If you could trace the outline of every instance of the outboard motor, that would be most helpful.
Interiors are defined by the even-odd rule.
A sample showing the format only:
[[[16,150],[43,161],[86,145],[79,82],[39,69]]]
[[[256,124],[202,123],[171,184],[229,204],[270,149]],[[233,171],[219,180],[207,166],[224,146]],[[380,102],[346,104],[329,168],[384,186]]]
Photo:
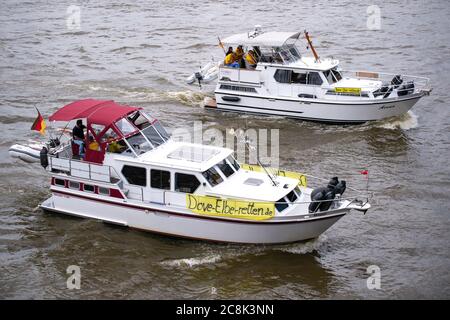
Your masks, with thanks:
[[[40,162],[41,166],[45,169],[47,168],[49,164],[48,159],[48,149],[45,147],[43,147],[40,152]]]
[[[316,202],[313,201],[333,200],[335,196],[335,191],[336,187],[339,183],[338,177],[332,177],[328,183],[327,187],[319,187],[315,189],[311,192],[311,202],[309,206],[309,213],[316,212],[317,210],[324,211],[328,210],[331,205],[332,201]]]
[[[327,186],[327,188],[332,189],[334,189],[339,182],[338,177],[335,177],[331,178]]]
[[[335,197],[335,190],[333,189],[327,192],[322,200],[328,200],[330,201],[326,201],[320,202],[319,211],[325,211],[329,209]]]
[[[396,88],[403,83],[403,79],[402,79],[401,75],[396,75],[391,81],[391,85],[395,87],[393,88]]]
[[[404,84],[397,89],[397,92],[398,96],[404,96],[410,94],[412,94],[414,91],[415,86],[413,81],[408,81],[408,82]]]
[[[49,142],[49,146],[50,148],[54,148],[60,145],[60,141],[59,138],[53,138],[55,139],[50,139]]]
[[[202,76],[201,72],[195,72],[195,77],[198,81],[199,86],[201,89],[201,81],[203,80],[203,76]]]
[[[311,193],[311,199],[313,202],[311,202],[308,208],[309,212],[311,213],[316,212],[321,203],[322,202],[314,202],[316,201],[322,201],[325,196],[325,192],[323,191],[327,189],[325,188],[317,188],[313,190],[317,192],[313,195],[313,193]],[[318,189],[325,189],[319,191]]]
[[[336,186],[335,189],[335,193],[336,195],[339,194],[342,196],[346,189],[346,182],[345,180],[341,180]]]

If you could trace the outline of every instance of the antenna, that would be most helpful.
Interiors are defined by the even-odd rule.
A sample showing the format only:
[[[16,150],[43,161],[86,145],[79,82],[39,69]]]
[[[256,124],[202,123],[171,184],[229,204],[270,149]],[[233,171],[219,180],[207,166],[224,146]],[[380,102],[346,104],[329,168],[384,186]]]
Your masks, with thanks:
[[[263,168],[266,174],[269,178],[275,187],[276,185],[277,187],[278,183],[275,177],[272,177],[265,166],[263,165],[259,159],[259,156],[257,152],[256,156],[259,167],[260,166]],[[249,141],[246,136],[244,142],[247,147],[250,153],[250,147]]]

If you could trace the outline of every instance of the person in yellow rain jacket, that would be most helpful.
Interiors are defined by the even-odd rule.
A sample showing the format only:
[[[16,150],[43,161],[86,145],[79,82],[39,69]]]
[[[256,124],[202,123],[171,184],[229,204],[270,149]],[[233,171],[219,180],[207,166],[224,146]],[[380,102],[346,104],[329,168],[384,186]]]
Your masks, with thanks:
[[[100,149],[99,143],[96,141],[94,139],[91,135],[89,138],[89,142],[90,141],[88,148],[89,146],[89,149],[95,151],[99,151]]]
[[[234,52],[233,51],[232,47],[229,47],[229,48],[224,61],[224,65],[230,67],[235,68],[239,68],[239,64],[236,60],[236,56]]]
[[[251,68],[254,69],[256,67],[257,61],[254,54],[253,50],[249,50],[245,56],[245,58],[244,56],[246,62],[247,68]]]
[[[244,51],[241,44],[236,48],[235,53],[236,62],[238,62],[241,68],[245,68],[245,61],[243,59],[244,55]]]

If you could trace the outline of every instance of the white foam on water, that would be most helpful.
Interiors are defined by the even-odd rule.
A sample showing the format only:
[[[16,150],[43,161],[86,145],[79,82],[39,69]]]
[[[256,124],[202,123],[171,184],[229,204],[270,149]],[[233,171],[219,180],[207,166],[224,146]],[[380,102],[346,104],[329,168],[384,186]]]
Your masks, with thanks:
[[[164,266],[175,267],[193,267],[206,264],[213,264],[220,261],[223,258],[219,255],[210,255],[208,256],[179,259],[164,261],[160,263]]]
[[[201,92],[189,90],[173,91],[157,91],[145,88],[130,88],[132,89],[106,87],[95,85],[89,85],[88,89],[94,91],[113,92],[118,95],[123,96],[130,99],[137,100],[141,100],[147,102],[153,102],[176,101],[189,106],[200,106],[204,99],[207,95]]]
[[[417,127],[418,125],[418,116],[411,111],[408,111],[408,112],[400,116],[384,120],[378,121],[374,123],[376,127],[378,127],[386,129],[398,129],[409,130]]]
[[[296,254],[306,254],[311,253],[320,249],[321,246],[327,241],[327,237],[324,235],[321,236],[315,239],[305,242],[296,243],[285,245],[281,247],[276,248],[276,250]]]

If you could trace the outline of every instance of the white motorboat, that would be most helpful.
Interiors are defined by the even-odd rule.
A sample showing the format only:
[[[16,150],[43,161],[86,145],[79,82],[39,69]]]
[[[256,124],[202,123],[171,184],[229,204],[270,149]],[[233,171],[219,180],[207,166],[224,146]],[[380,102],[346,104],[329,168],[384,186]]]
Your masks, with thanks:
[[[220,63],[217,84],[215,90],[215,101],[205,102],[205,107],[224,111],[243,112],[264,115],[273,115],[324,122],[341,123],[360,123],[404,114],[414,106],[422,96],[430,95],[431,89],[428,78],[414,76],[367,71],[346,71],[341,69],[338,60],[330,58],[320,58],[314,48],[306,30],[305,35],[309,48],[313,51],[313,57],[301,54],[297,45],[301,32],[263,32],[259,26],[253,32],[233,35],[222,40],[220,45],[235,48],[242,45],[245,53],[252,49],[257,62],[256,66],[246,66],[246,68],[234,68]]]
[[[344,196],[345,182],[333,178],[328,185],[314,190],[309,187],[306,175],[273,170],[259,166],[240,165],[232,156],[233,150],[219,147],[173,141],[160,123],[139,107],[123,106],[110,101],[87,99],[73,102],[61,108],[49,117],[50,121],[65,121],[67,126],[77,119],[83,119],[87,129],[84,147],[70,138],[52,139],[39,153],[39,162],[51,176],[51,196],[41,204],[41,208],[48,211],[101,220],[106,222],[168,235],[198,239],[225,242],[270,244],[293,242],[317,237],[353,209],[366,212],[370,207],[368,198],[362,198],[354,189],[347,187],[348,194],[354,191],[354,195]]]
[[[203,83],[209,83],[214,80],[217,79],[219,72],[219,66],[220,62],[216,62],[213,58],[211,61],[207,63],[202,67],[199,68],[199,71],[195,72],[185,79],[187,84],[192,84],[196,82],[196,80],[201,87],[202,82]]]

